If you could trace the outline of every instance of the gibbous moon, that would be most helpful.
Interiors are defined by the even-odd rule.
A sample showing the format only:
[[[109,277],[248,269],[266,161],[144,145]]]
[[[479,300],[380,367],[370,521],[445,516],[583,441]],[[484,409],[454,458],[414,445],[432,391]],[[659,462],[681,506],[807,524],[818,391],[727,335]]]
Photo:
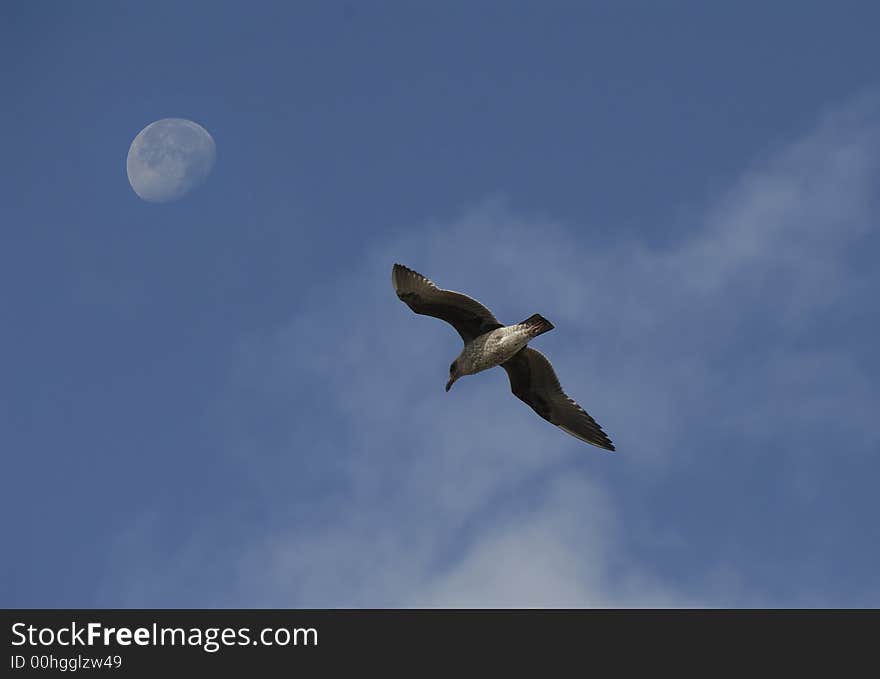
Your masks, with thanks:
[[[137,195],[145,201],[162,203],[172,201],[180,198],[205,181],[213,166],[217,155],[213,138],[203,127],[190,120],[178,118],[165,118],[152,123],[146,127],[134,138],[127,156],[127,173],[130,184]]]

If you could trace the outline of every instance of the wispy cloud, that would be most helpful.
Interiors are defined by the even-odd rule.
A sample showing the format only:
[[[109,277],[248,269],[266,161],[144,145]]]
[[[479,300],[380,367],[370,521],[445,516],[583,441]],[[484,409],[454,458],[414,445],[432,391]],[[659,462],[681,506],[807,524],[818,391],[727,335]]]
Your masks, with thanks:
[[[589,227],[523,216],[502,201],[488,200],[452,223],[433,222],[376,245],[356,268],[316,281],[288,326],[242,342],[224,408],[227,459],[242,466],[242,481],[257,498],[284,493],[272,516],[239,525],[241,557],[227,568],[232,582],[220,597],[193,593],[192,601],[252,606],[587,606],[738,605],[779,600],[747,580],[718,552],[696,556],[700,577],[687,581],[660,572],[633,544],[647,537],[691,547],[696,537],[682,534],[673,523],[622,512],[623,491],[638,492],[687,474],[688,464],[737,450],[745,465],[769,456],[798,458],[795,477],[812,477],[800,458],[827,444],[829,428],[853,456],[877,449],[878,389],[822,321],[876,273],[853,266],[850,258],[878,220],[877,195],[880,125],[875,102],[866,100],[826,117],[810,134],[756,164],[675,243],[654,249],[640,242],[606,242],[589,237]],[[392,293],[389,270],[394,260],[408,264],[444,286],[468,292],[490,306],[502,321],[515,322],[538,310],[558,326],[539,340],[568,390],[610,433],[620,452],[610,456],[565,436],[512,397],[502,370],[462,380],[450,394],[443,393],[446,366],[459,350],[457,335],[438,321],[413,315]],[[157,605],[156,599],[129,590],[128,604]],[[200,556],[185,569],[204,567]]]

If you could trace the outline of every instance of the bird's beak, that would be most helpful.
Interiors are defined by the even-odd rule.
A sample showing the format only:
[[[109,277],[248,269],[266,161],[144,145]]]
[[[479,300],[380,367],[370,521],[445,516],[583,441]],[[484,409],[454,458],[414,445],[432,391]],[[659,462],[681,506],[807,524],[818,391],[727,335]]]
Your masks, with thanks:
[[[445,390],[447,392],[448,392],[453,384],[456,380],[456,379],[457,378],[454,377],[450,378],[446,385]]]

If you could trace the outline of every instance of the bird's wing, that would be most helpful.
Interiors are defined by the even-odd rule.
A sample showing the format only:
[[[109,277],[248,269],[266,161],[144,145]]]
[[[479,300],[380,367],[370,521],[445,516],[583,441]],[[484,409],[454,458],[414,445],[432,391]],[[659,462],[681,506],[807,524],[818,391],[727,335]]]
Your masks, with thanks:
[[[611,441],[592,417],[564,393],[550,361],[541,353],[529,347],[525,347],[502,365],[509,377],[512,392],[542,417],[571,435],[585,442],[610,451],[616,450]]]
[[[392,272],[392,282],[398,297],[410,307],[415,313],[439,318],[453,325],[465,343],[480,335],[502,326],[488,309],[472,298],[460,293],[439,288],[430,280],[418,273],[400,264],[394,264]]]

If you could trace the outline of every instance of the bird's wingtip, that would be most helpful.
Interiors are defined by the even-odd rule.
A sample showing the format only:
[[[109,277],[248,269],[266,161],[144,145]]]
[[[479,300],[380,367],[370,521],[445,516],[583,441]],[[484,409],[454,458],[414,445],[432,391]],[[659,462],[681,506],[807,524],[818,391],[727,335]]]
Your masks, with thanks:
[[[594,436],[587,436],[577,432],[561,424],[557,424],[558,427],[572,436],[586,443],[609,452],[615,452],[615,446],[607,436],[598,437]]]
[[[394,262],[391,274],[392,282],[395,289],[398,290],[402,282],[406,279],[406,275],[409,271],[408,267],[397,262]]]
[[[617,451],[614,445],[611,441],[607,439],[603,441],[585,441],[596,447],[611,453]]]

